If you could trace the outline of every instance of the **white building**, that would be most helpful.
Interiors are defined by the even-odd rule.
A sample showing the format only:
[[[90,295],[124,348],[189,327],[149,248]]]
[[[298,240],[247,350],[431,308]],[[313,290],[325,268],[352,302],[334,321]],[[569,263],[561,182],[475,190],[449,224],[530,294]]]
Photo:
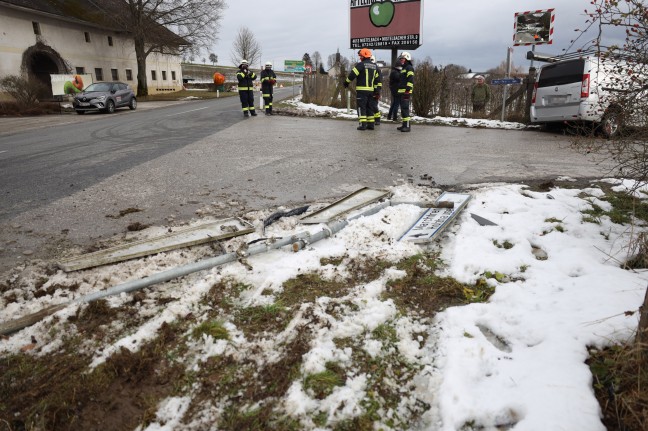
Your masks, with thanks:
[[[87,74],[92,76],[94,82],[117,80],[127,83],[135,90],[137,89],[137,66],[134,45],[128,33],[106,18],[107,11],[100,6],[107,0],[78,0],[73,2],[64,0],[0,0],[0,78],[10,75],[19,75],[32,80],[40,80],[50,89],[50,74]],[[147,58],[147,78],[149,94],[182,90],[181,56],[176,55],[164,55],[152,53]]]

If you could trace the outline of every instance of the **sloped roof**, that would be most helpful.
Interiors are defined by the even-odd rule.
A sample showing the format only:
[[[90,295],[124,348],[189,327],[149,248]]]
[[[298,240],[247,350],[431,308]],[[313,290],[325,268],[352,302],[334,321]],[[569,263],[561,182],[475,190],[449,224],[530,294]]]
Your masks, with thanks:
[[[117,30],[125,31],[126,29],[121,26],[114,20],[109,17],[113,14],[125,9],[125,3],[121,0],[11,0],[0,0],[0,4],[4,3],[8,5],[58,16],[65,19],[84,23],[95,26],[106,27]]]
[[[127,3],[123,0],[0,0],[0,4],[36,11],[47,14],[58,16],[65,20],[83,23],[91,26],[105,28],[116,31],[127,32],[131,31],[127,17],[130,13]],[[158,37],[177,45],[188,45],[187,41],[163,26],[159,25],[152,25],[149,29],[149,36]]]

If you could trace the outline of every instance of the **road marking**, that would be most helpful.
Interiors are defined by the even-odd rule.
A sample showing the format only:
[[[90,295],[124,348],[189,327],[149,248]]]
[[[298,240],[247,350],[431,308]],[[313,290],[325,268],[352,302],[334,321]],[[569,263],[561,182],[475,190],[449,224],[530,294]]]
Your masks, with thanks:
[[[185,111],[179,113],[167,115],[168,116],[175,116],[185,114],[187,113],[196,111],[211,108],[209,107],[204,107],[202,108],[198,108],[193,110]]]
[[[4,151],[0,151],[0,154],[8,151],[9,150],[2,150]]]

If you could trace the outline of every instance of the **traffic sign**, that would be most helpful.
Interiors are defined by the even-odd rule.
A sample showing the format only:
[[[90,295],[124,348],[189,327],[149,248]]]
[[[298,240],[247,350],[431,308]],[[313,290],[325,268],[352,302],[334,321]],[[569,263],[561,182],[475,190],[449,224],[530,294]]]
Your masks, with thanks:
[[[305,70],[305,62],[301,60],[285,60],[284,63],[284,71],[287,72],[298,72],[303,73]]]
[[[521,84],[522,80],[519,78],[504,78],[500,79],[493,79],[490,84],[497,85],[502,85],[517,84]]]

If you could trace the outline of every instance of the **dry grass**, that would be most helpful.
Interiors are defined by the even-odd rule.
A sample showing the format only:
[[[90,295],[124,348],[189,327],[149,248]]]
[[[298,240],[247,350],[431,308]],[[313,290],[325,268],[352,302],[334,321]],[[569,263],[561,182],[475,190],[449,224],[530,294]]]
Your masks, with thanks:
[[[636,343],[614,346],[602,350],[590,349],[590,357],[588,361],[594,380],[594,390],[603,412],[603,422],[609,431],[645,431],[648,423],[648,363],[647,346],[643,345],[643,357],[641,346]]]

